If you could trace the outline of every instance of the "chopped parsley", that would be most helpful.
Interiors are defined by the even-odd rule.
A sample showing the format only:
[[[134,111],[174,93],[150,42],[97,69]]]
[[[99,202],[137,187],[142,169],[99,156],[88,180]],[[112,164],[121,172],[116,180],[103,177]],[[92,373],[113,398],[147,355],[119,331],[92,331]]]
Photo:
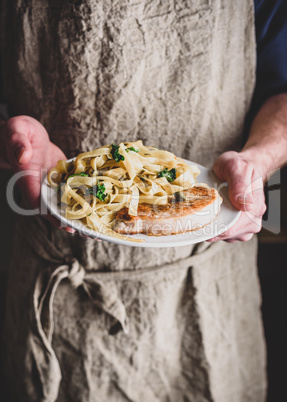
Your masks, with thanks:
[[[173,182],[176,178],[176,170],[177,169],[173,168],[169,170],[166,167],[165,169],[158,173],[157,177],[165,177],[169,182]]]
[[[105,193],[105,185],[103,184],[99,184],[99,180],[97,184],[98,185],[95,185],[89,189],[90,194],[92,194],[101,201],[104,202],[105,202],[105,198],[106,198],[108,194]]]
[[[118,163],[122,160],[126,159],[124,157],[124,156],[119,153],[119,146],[112,144],[112,146],[111,153],[114,160]]]
[[[125,151],[128,152],[132,151],[137,153],[141,151],[139,149],[137,150],[133,147],[132,146],[127,148],[126,147]]]

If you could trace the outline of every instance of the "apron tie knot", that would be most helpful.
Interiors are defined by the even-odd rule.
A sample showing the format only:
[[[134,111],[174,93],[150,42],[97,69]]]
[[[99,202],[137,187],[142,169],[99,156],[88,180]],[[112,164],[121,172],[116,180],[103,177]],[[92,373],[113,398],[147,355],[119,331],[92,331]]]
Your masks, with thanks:
[[[129,325],[125,307],[118,295],[116,280],[107,280],[95,271],[87,273],[84,268],[76,258],[67,257],[62,264],[51,273],[48,283],[46,281],[46,272],[41,272],[36,280],[33,298],[35,325],[33,330],[29,335],[29,340],[33,358],[33,362],[37,362],[37,367],[39,378],[42,384],[43,397],[42,401],[53,402],[57,400],[61,378],[61,371],[59,363],[52,346],[52,341],[54,329],[53,309],[53,305],[56,292],[62,280],[68,279],[74,288],[81,286],[90,299],[94,304],[113,318],[115,322],[111,322],[110,334],[115,333],[113,329],[117,328],[127,334],[129,329]]]
[[[85,276],[85,269],[82,267],[77,259],[72,259],[72,260],[69,265],[69,270],[68,277],[71,283],[74,288],[78,288],[79,286],[83,285],[84,280]]]

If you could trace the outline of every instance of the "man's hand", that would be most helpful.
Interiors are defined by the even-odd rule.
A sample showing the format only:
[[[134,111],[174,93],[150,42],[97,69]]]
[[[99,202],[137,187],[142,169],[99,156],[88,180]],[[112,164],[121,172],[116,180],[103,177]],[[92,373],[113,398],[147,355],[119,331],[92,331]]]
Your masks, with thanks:
[[[229,197],[231,202],[237,209],[242,211],[241,215],[237,223],[221,235],[209,240],[212,242],[220,240],[224,240],[228,242],[243,241],[247,241],[251,239],[254,233],[258,233],[261,229],[262,223],[262,217],[266,209],[263,186],[264,176],[249,159],[246,158],[244,151],[241,153],[231,151],[223,154],[216,160],[213,166],[213,170],[217,176],[224,182],[228,182],[229,188]]]
[[[57,146],[50,142],[48,134],[44,127],[36,120],[27,116],[18,116],[10,119],[1,126],[1,135],[0,139],[4,147],[2,145],[2,159],[0,163],[5,169],[10,166],[15,173],[22,171],[28,173],[19,180],[19,184],[29,203],[32,208],[37,208],[40,204],[40,195],[43,170],[48,171],[55,166],[58,160],[66,158],[64,154]],[[60,228],[60,222],[50,215],[44,217]],[[74,233],[74,229],[68,227],[62,228],[69,232]]]
[[[223,154],[215,161],[213,169],[217,176],[222,180],[228,182],[230,199],[233,205],[240,210],[243,211],[237,223],[230,229],[219,236],[209,241],[224,240],[232,242],[238,240],[245,241],[250,239],[254,233],[260,232],[262,217],[266,208],[264,200],[263,185],[269,174],[283,166],[287,163],[287,93],[282,93],[271,97],[264,103],[258,112],[252,124],[248,139],[242,151],[239,153],[231,151]]]

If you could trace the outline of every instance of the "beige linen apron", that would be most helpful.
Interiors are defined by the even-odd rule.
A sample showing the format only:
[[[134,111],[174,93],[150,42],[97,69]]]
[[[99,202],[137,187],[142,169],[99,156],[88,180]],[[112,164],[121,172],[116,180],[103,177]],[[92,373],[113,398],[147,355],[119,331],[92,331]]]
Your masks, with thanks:
[[[246,243],[201,243],[194,246],[148,250],[98,242],[61,232],[40,217],[20,217],[18,221],[8,289],[6,319],[6,378],[13,401],[78,401],[97,402],[132,401],[137,402],[196,401],[263,401],[265,393],[265,355],[260,310],[260,297],[256,269],[256,239]],[[225,150],[239,149],[244,119],[250,103],[255,79],[254,11],[252,1],[236,2],[224,0],[166,1],[52,0],[48,1],[22,0],[13,3],[6,0],[2,10],[2,30],[6,97],[12,114],[26,114],[36,117],[46,126],[51,138],[69,157],[108,143],[141,139],[147,144],[170,150],[178,155],[208,166]]]

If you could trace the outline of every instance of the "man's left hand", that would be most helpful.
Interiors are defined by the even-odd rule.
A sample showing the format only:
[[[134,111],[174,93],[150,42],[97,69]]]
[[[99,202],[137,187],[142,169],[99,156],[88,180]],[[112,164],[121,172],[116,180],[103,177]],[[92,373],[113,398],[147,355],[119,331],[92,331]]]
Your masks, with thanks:
[[[227,242],[246,241],[250,240],[254,234],[260,232],[262,225],[262,217],[266,209],[264,193],[264,174],[254,165],[252,161],[245,157],[244,152],[239,153],[232,151],[224,153],[218,157],[213,166],[213,170],[217,177],[223,181],[228,183],[229,187],[229,197],[231,202],[237,209],[242,211],[239,219],[232,227],[222,234],[209,240],[211,242],[222,240]]]

